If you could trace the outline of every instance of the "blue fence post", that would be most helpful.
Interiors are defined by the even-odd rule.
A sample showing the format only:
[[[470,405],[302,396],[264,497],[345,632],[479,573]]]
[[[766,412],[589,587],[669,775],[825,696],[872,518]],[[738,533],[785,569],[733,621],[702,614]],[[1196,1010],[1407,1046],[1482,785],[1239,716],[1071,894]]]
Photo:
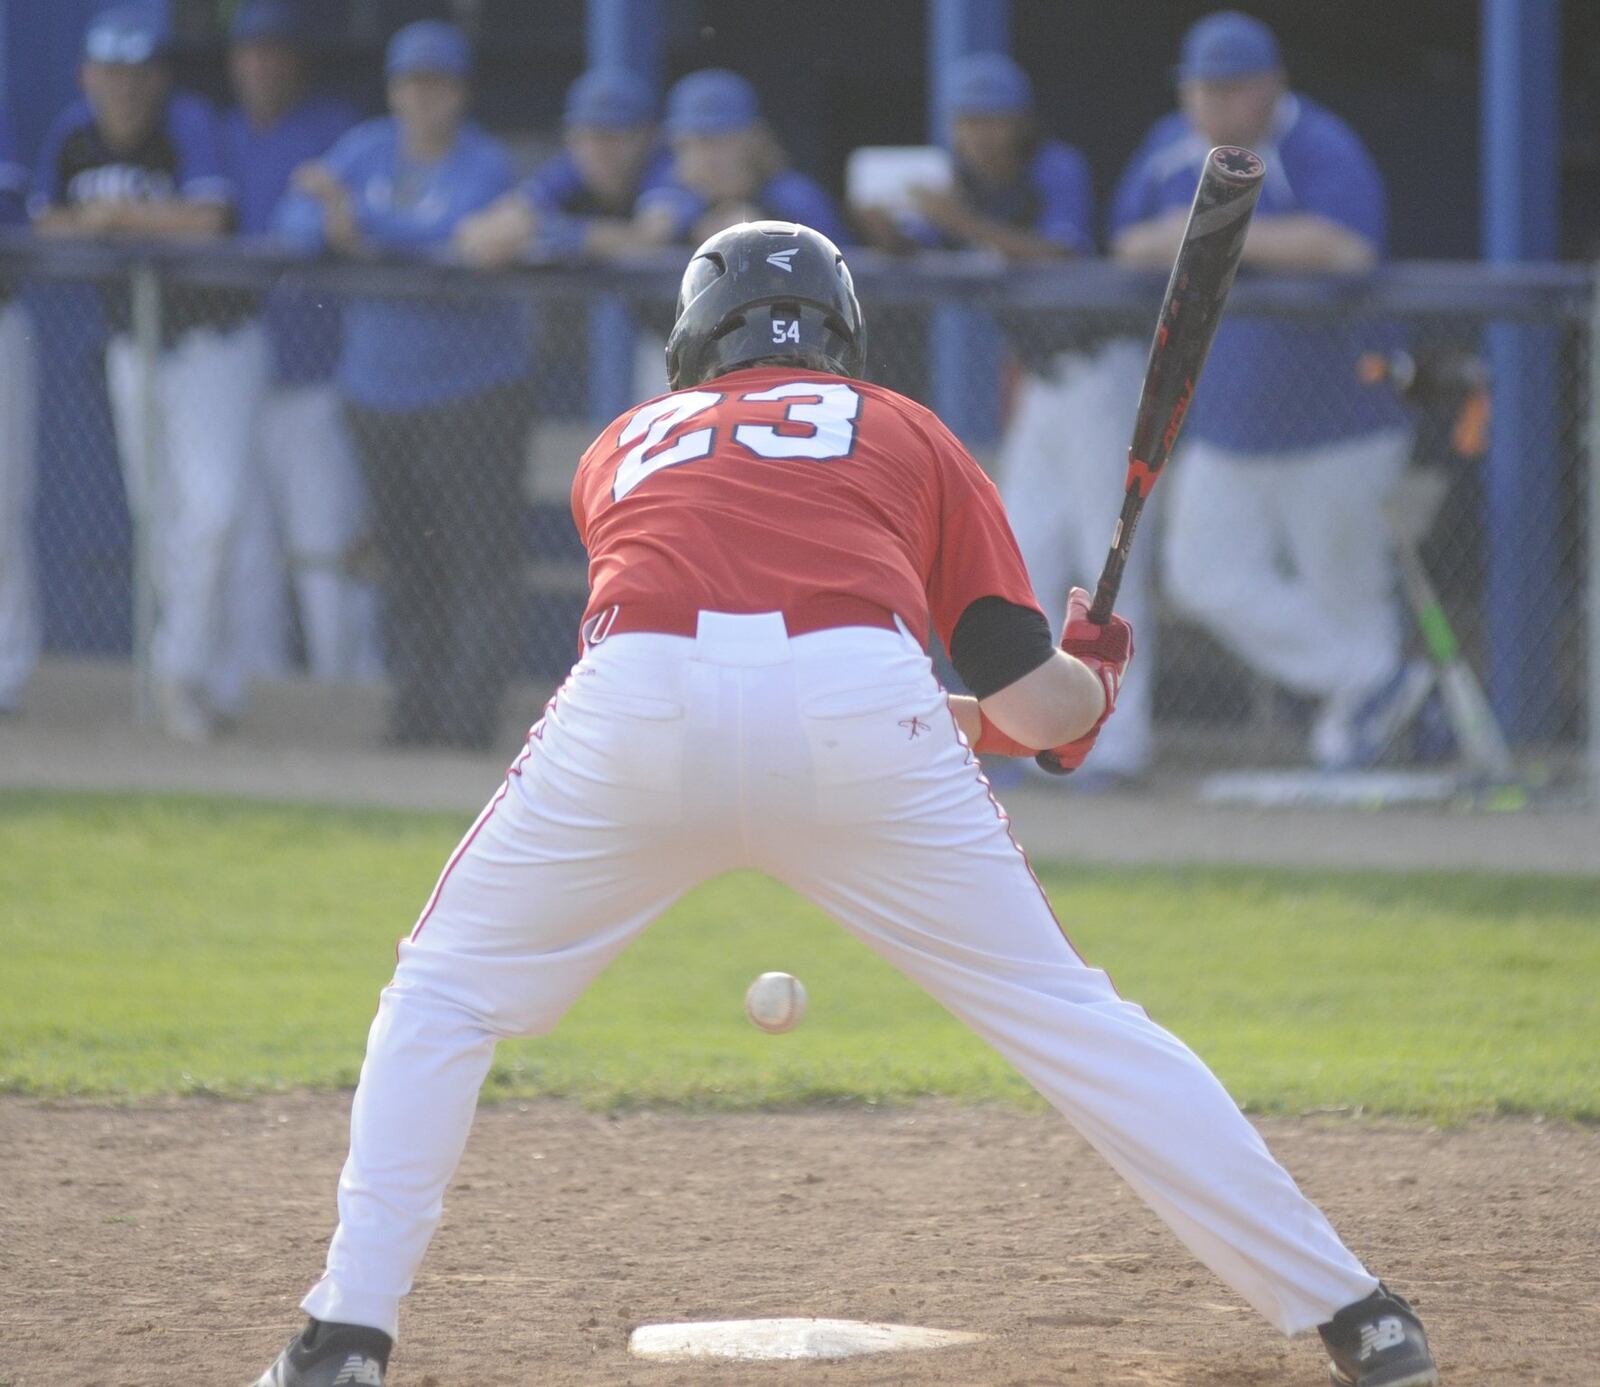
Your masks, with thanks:
[[[1509,737],[1523,741],[1547,737],[1555,731],[1557,701],[1556,614],[1562,611],[1557,542],[1560,518],[1558,493],[1559,398],[1557,334],[1553,329],[1500,322],[1488,327],[1487,348],[1493,380],[1493,402],[1485,490],[1487,515],[1489,682],[1494,707]],[[1556,250],[1559,48],[1559,0],[1482,0],[1482,232],[1485,257],[1495,263],[1554,259]]]
[[[665,13],[663,0],[586,0],[586,53],[590,66],[624,66],[638,73],[660,89],[664,53]],[[588,311],[589,414],[594,424],[604,426],[635,402],[634,374],[636,330],[633,318],[622,295],[609,293],[596,297]]]
[[[77,94],[77,75],[84,34],[90,19],[108,0],[5,0],[0,5],[0,77],[25,161],[32,167],[36,151],[50,125]]]
[[[1002,339],[992,316],[979,310],[945,305],[934,310],[930,336],[930,384],[933,407],[958,436],[971,446],[994,440],[999,432],[999,394]],[[928,122],[931,142],[949,146],[951,115],[945,80],[951,63],[968,52],[1008,52],[1010,36],[1010,0],[928,0]]]
[[[587,60],[591,66],[618,66],[630,69],[659,87],[663,68],[666,22],[664,0],[586,0],[586,40]]]

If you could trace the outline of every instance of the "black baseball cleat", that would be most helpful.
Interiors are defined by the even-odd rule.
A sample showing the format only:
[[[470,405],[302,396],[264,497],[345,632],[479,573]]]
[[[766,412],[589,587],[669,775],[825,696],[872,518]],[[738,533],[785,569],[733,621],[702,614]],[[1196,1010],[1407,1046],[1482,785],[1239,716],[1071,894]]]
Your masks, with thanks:
[[[313,1320],[287,1347],[254,1387],[384,1387],[386,1367],[393,1342],[387,1334],[369,1327]]]
[[[1380,1284],[1377,1291],[1339,1311],[1330,1322],[1318,1328],[1331,1359],[1330,1378],[1335,1387],[1438,1387],[1439,1376],[1420,1320],[1407,1302]]]

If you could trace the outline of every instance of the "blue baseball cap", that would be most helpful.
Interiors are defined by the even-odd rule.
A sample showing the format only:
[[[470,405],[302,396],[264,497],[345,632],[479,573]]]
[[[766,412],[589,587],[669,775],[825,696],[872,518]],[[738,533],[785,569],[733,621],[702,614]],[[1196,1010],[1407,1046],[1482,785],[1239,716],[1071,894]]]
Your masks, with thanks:
[[[390,40],[386,54],[386,73],[389,78],[427,72],[465,79],[471,74],[471,49],[464,34],[455,24],[436,20],[421,20],[403,27]]]
[[[667,100],[666,124],[669,135],[721,135],[748,128],[760,119],[759,103],[754,87],[739,74],[725,69],[705,69],[684,76],[671,88]]]
[[[157,61],[167,53],[170,37],[163,16],[149,4],[127,4],[104,10],[92,19],[86,31],[83,48],[83,60],[94,63],[135,65]]]
[[[968,55],[954,62],[947,71],[947,87],[950,110],[956,115],[969,114],[980,115],[1022,114],[1031,110],[1033,105],[1032,85],[1028,76],[1018,64],[1004,54],[991,52]]]
[[[1261,21],[1238,11],[1221,11],[1203,18],[1191,27],[1184,38],[1181,57],[1176,73],[1180,80],[1205,81],[1226,81],[1278,70],[1282,65],[1277,41],[1271,29]]]
[[[573,82],[567,93],[564,111],[565,126],[617,129],[646,125],[655,119],[655,101],[653,89],[647,81],[629,69],[618,66],[591,68]]]
[[[239,44],[262,41],[303,42],[307,36],[307,27],[302,7],[296,0],[250,0],[239,11],[230,30],[230,42]]]

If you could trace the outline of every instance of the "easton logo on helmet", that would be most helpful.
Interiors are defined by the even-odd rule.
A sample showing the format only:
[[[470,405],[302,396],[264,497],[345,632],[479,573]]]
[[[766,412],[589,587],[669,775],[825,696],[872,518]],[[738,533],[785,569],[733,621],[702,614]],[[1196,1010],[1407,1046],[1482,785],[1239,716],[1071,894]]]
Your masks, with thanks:
[[[768,263],[789,273],[793,273],[793,267],[790,262],[797,252],[798,247],[793,247],[777,252],[766,257]]]

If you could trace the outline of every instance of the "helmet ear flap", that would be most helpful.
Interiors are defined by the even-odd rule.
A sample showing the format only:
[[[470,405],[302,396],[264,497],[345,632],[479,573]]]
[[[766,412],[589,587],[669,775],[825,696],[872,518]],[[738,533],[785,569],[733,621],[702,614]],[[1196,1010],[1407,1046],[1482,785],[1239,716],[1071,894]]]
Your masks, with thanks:
[[[680,317],[690,302],[728,271],[726,261],[719,251],[702,251],[696,254],[685,271],[680,286],[675,315]]]

